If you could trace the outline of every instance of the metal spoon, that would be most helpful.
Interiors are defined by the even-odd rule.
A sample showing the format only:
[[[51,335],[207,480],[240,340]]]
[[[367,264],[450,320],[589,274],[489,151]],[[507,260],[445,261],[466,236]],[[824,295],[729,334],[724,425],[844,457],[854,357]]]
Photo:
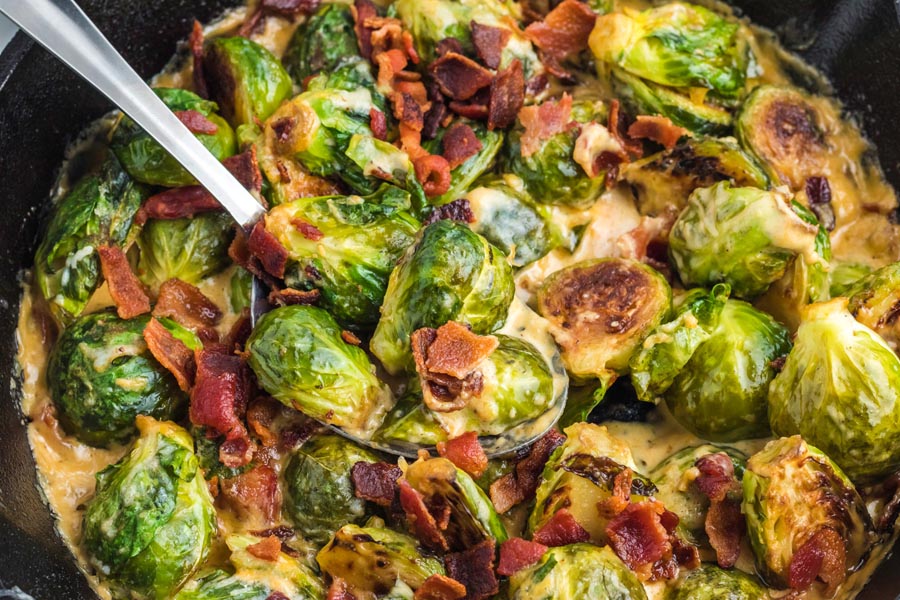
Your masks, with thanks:
[[[125,60],[73,0],[0,0],[0,10],[25,32],[104,95],[133,120],[168,152],[204,187],[209,191],[247,233],[265,214],[265,209],[194,136],[175,116]],[[533,422],[523,424],[499,436],[482,439],[489,457],[508,454],[532,442],[556,422],[565,403],[563,398],[556,401],[554,407]],[[330,429],[349,439],[387,453],[415,457],[420,446],[408,443],[362,439],[332,425],[327,425]],[[251,304],[253,323],[266,309],[266,287],[254,277]]]

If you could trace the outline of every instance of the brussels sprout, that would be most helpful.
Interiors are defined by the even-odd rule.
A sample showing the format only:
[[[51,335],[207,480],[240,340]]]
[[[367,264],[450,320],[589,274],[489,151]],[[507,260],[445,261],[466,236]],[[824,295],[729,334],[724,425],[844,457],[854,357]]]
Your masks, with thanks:
[[[872,539],[870,518],[865,505],[849,479],[824,453],[807,444],[799,435],[772,441],[748,460],[743,479],[743,510],[758,571],[771,586],[786,588],[793,557],[811,538],[824,529],[830,529],[844,541],[847,569],[854,570],[868,551]]]
[[[211,99],[217,102],[227,120],[235,127],[267,119],[294,90],[290,77],[276,57],[262,46],[243,36],[214,38],[207,43],[204,52],[203,66]]]
[[[428,226],[421,231],[415,244],[409,248],[391,274],[380,319],[370,345],[371,352],[381,361],[388,372],[394,374],[413,368],[409,336],[421,327],[438,327],[451,320],[469,325],[476,334],[486,334],[496,330],[503,325],[514,294],[512,271],[502,252],[462,223],[442,219]]]
[[[173,376],[151,356],[142,335],[150,316],[122,320],[109,310],[80,317],[65,329],[49,355],[47,378],[48,386],[61,423],[65,431],[84,443],[97,447],[127,442],[135,432],[135,416],[142,414],[162,419],[176,418],[182,414],[187,400]]]
[[[248,578],[241,577],[223,570],[213,570],[189,581],[174,597],[175,600],[267,600],[272,591],[266,583]]]
[[[788,331],[768,315],[741,301],[727,299],[716,326],[709,331],[709,338],[699,345],[663,395],[670,410],[678,422],[700,437],[719,442],[730,442],[769,435],[766,398],[769,385],[776,373],[772,362],[787,355],[790,350],[790,336]]]
[[[872,274],[873,270],[870,266],[864,264],[839,262],[840,263],[832,263],[829,275],[830,283],[830,295],[832,298],[840,296],[849,296],[854,293],[857,282],[863,281],[868,275]]]
[[[336,425],[362,436],[369,435],[380,422],[391,401],[391,391],[376,377],[373,366],[363,350],[342,340],[340,327],[325,310],[312,306],[294,305],[274,309],[260,318],[247,343],[248,363],[264,390],[287,406],[295,408],[314,418]]]
[[[229,302],[232,312],[239,315],[243,309],[251,307],[251,299],[253,280],[253,275],[248,271],[241,267],[235,267],[230,279],[229,296]]]
[[[140,251],[137,274],[144,283],[153,288],[157,288],[168,279],[175,278],[194,284],[221,271],[230,264],[228,249],[234,236],[234,220],[226,213],[205,213],[189,218],[166,220],[151,219],[145,224],[137,241]]]
[[[868,481],[888,474],[900,468],[900,447],[896,442],[900,433],[900,360],[887,343],[875,332],[853,318],[847,310],[847,298],[806,306],[794,345],[781,371],[769,386],[769,420],[773,431],[778,435],[799,434],[825,452],[856,482]]]
[[[283,57],[283,63],[296,84],[300,84],[311,76],[321,73],[332,73],[345,64],[360,58],[353,14],[350,6],[337,3],[324,3],[316,12],[297,28]]]
[[[202,470],[206,479],[211,480],[216,476],[220,480],[232,478],[252,469],[252,463],[241,467],[228,467],[221,460],[220,449],[225,440],[214,433],[212,438],[206,427],[192,427],[190,431],[195,444],[195,453],[197,457],[199,466]]]
[[[148,184],[169,187],[187,186],[197,182],[187,170],[129,117],[124,115],[113,131],[110,143],[110,147],[128,173],[136,180]],[[172,88],[157,88],[153,90],[171,111],[195,111],[201,114],[217,128],[214,134],[194,134],[198,139],[219,161],[236,153],[236,142],[234,132],[227,122],[216,113],[218,107],[216,103],[208,101],[187,90]]]
[[[670,588],[665,596],[665,600],[768,600],[770,596],[768,591],[753,577],[736,569],[725,570],[713,565],[705,564],[689,572]]]
[[[317,289],[322,292],[320,305],[331,313],[345,327],[359,330],[368,328],[377,322],[390,273],[405,250],[414,242],[419,222],[407,212],[410,204],[409,194],[385,183],[372,197],[334,196],[315,198],[301,198],[273,208],[265,218],[265,226],[289,252],[289,260],[285,275],[286,285],[298,289]],[[297,223],[306,224],[299,229]]]
[[[849,310],[858,321],[876,332],[896,351],[900,342],[900,294],[900,263],[894,263],[878,270],[853,284],[847,291],[849,298]]]
[[[351,469],[356,462],[379,462],[379,456],[338,435],[322,435],[307,441],[291,457],[284,470],[285,511],[305,538],[321,545],[326,543],[337,529],[348,523],[361,524],[367,516],[365,501],[355,496],[350,476]]]
[[[332,539],[315,557],[322,571],[333,578],[341,578],[356,593],[367,598],[373,594],[384,595],[398,588],[415,590],[431,575],[444,574],[444,569],[439,560],[423,555],[413,538],[386,528],[379,519],[371,519],[365,527],[346,525],[337,531]]]
[[[641,214],[655,216],[664,215],[673,210],[682,211],[692,192],[698,188],[708,187],[719,181],[728,180],[738,187],[755,187],[769,190],[771,182],[764,169],[731,138],[717,138],[701,137],[687,140],[670,150],[665,150],[627,165],[623,170],[622,179],[631,185],[636,195],[637,205]]]
[[[118,590],[121,597],[152,598],[158,599],[169,598],[205,559],[216,530],[215,509],[205,481],[200,473],[191,438],[185,430],[170,422],[161,422],[139,415],[136,420],[141,435],[129,454],[120,461],[98,473],[96,493],[87,504],[83,520],[83,544],[90,561],[106,584]]]
[[[425,503],[429,505],[449,507],[449,523],[443,533],[447,540],[451,551],[462,551],[487,539],[491,538],[500,543],[507,539],[507,532],[491,502],[481,488],[473,481],[471,477],[445,458],[421,458],[408,467],[404,476],[412,488],[422,494]]]
[[[632,498],[636,500],[652,495],[656,490],[652,482],[638,473],[629,447],[609,433],[605,427],[586,423],[577,423],[565,429],[567,439],[551,456],[544,468],[536,495],[535,505],[527,521],[527,531],[532,534],[552,518],[559,509],[567,509],[578,523],[591,535],[591,542],[602,545],[607,542],[606,529],[609,518],[596,508],[598,503],[612,496],[615,476],[629,468],[633,474],[631,490]]]
[[[516,175],[522,179],[526,189],[537,202],[572,206],[584,208],[594,202],[605,189],[605,174],[590,177],[575,159],[574,155],[579,129],[570,129],[541,141],[539,150],[528,156],[523,156],[521,140],[525,130],[519,122],[509,133],[500,158],[500,166],[503,171]],[[573,104],[571,116],[574,122],[585,124],[605,119],[605,109],[602,103],[580,101]]]
[[[682,449],[669,456],[650,473],[650,477],[658,489],[655,497],[679,517],[679,532],[684,535],[692,545],[707,545],[707,536],[705,530],[706,515],[710,505],[709,498],[692,484],[699,473],[695,467],[696,461],[706,455],[717,453],[726,453],[732,461],[738,480],[742,478],[747,456],[732,448],[716,446],[711,444],[703,444]]]
[[[734,188],[727,182],[720,182],[712,187],[696,190],[690,197],[686,208],[675,223],[669,235],[670,254],[683,282],[688,285],[709,285],[719,282],[728,282],[737,296],[750,299],[766,291],[770,284],[784,275],[792,259],[803,260],[810,266],[820,264],[827,270],[827,259],[820,254],[823,242],[818,224],[809,222],[799,211],[801,207],[779,191],[765,191],[754,188]]]
[[[493,166],[495,158],[503,145],[504,137],[503,133],[499,131],[489,131],[482,122],[466,122],[471,127],[476,137],[482,146],[480,150],[460,165],[451,170],[451,183],[447,192],[430,200],[431,205],[439,206],[448,203],[465,196],[478,178]],[[435,154],[441,154],[443,140],[448,130],[441,128],[434,139],[425,143],[425,148]]]
[[[627,371],[630,357],[639,347],[644,338],[669,316],[671,305],[671,289],[662,275],[646,265],[633,260],[612,258],[584,261],[558,271],[550,276],[538,292],[538,311],[554,325],[553,334],[561,349],[563,360],[570,375],[575,379],[610,378]]]
[[[35,256],[34,275],[36,283],[56,319],[64,324],[80,314],[101,282],[101,271],[96,248],[101,245],[127,246],[138,230],[134,222],[135,216],[147,194],[143,186],[135,184],[123,170],[117,160],[111,155],[98,174],[87,176],[79,181],[70,192],[60,199],[54,210]]]
[[[593,600],[647,600],[647,595],[639,579],[616,555],[610,547],[598,547],[583,542],[549,549],[537,563],[516,573],[510,578],[509,600],[529,600],[539,598],[543,600],[576,600],[589,598]]]

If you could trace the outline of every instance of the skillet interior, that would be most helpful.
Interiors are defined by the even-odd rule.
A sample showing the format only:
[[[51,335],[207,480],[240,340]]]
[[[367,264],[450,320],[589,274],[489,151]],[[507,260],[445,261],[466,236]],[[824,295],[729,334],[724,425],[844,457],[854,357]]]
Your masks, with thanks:
[[[67,144],[85,126],[111,108],[103,98],[19,33],[0,58],[0,204],[4,213],[0,225],[0,341],[0,374],[11,384],[0,389],[0,597],[8,596],[3,590],[16,587],[39,599],[89,598],[93,595],[57,534],[37,487],[36,474],[18,406],[14,341],[20,291],[18,276],[21,268],[30,266],[43,213],[41,205],[48,194]],[[847,107],[861,119],[865,131],[877,145],[888,180],[900,190],[900,145],[895,140],[900,131],[900,18],[900,0],[796,0],[776,3],[769,0],[733,1],[755,22],[777,30],[785,44],[824,72]],[[187,36],[192,16],[206,21],[240,0],[156,0],[152,1],[86,0],[79,2],[138,72],[147,77],[159,71],[170,57],[177,41]],[[896,554],[883,565],[859,600],[879,600],[900,597],[900,557]]]

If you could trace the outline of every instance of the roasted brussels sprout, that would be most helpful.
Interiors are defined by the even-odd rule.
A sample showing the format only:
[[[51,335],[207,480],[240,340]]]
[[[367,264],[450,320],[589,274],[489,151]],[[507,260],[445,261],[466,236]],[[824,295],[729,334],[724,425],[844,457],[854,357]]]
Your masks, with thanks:
[[[229,295],[229,303],[232,311],[239,315],[244,308],[249,308],[251,304],[253,274],[241,267],[235,267],[230,278]]]
[[[683,282],[688,285],[709,285],[720,282],[729,282],[735,295],[742,298],[752,298],[766,291],[769,285],[784,275],[792,259],[801,260],[810,266],[821,265],[827,271],[827,258],[821,255],[828,240],[821,238],[819,224],[808,221],[806,211],[780,191],[765,191],[754,188],[734,188],[727,182],[720,182],[712,187],[697,190],[690,196],[687,206],[674,225],[669,236],[670,254]]]
[[[650,478],[659,489],[654,496],[679,517],[679,532],[685,536],[689,542],[695,545],[707,545],[707,536],[705,529],[706,515],[710,505],[709,498],[692,483],[699,473],[695,467],[696,460],[709,454],[726,453],[732,461],[737,478],[741,480],[747,456],[735,449],[707,444],[697,446],[688,447],[678,451],[668,457],[650,472]]]
[[[406,211],[410,206],[409,194],[385,183],[372,197],[336,196],[313,198],[300,198],[273,208],[265,218],[265,226],[289,252],[289,259],[284,282],[295,289],[318,289],[322,293],[319,305],[327,310],[345,327],[362,331],[376,323],[391,271],[408,246],[412,245],[420,223]]]
[[[316,558],[321,570],[333,578],[339,578],[346,582],[351,589],[360,594],[383,595],[393,592],[392,597],[412,597],[411,590],[417,589],[431,575],[444,574],[444,569],[439,560],[423,555],[413,538],[386,528],[379,519],[371,519],[365,527],[349,524],[338,530],[331,541],[319,552]]]
[[[748,460],[743,479],[743,499],[742,510],[746,519],[750,542],[756,559],[757,569],[769,585],[783,588],[793,584],[790,573],[794,557],[817,535],[835,536],[845,552],[842,561],[848,570],[854,570],[866,554],[872,540],[870,519],[865,505],[851,482],[836,464],[819,450],[809,445],[799,435],[772,441]]]
[[[141,414],[163,419],[177,418],[183,411],[187,399],[171,374],[154,359],[147,348],[142,333],[149,320],[148,315],[125,321],[109,310],[80,317],[64,330],[51,352],[48,363],[47,382],[60,421],[65,431],[83,443],[100,446],[127,442],[135,432],[135,418]]]
[[[856,284],[864,280],[873,273],[872,267],[860,263],[836,262],[831,265],[831,270],[829,274],[830,284],[830,296],[833,298],[840,296],[850,296],[856,292]]]
[[[418,460],[408,467],[404,476],[412,488],[419,492],[427,505],[442,506],[449,507],[449,524],[443,532],[451,551],[462,551],[487,539],[491,538],[500,543],[507,539],[507,532],[491,502],[469,475],[444,458],[427,458]]]
[[[503,145],[504,137],[503,133],[499,131],[489,131],[482,122],[466,122],[471,127],[477,139],[481,144],[481,149],[475,154],[462,163],[451,170],[451,183],[447,192],[429,200],[432,205],[439,206],[453,201],[464,196],[478,178],[493,166],[495,158]],[[450,129],[441,129],[435,138],[425,144],[425,148],[436,155],[441,153],[443,140]]]
[[[511,600],[529,600],[537,598],[544,600],[573,600],[584,598],[595,600],[647,600],[647,595],[637,576],[617,557],[610,547],[599,547],[589,544],[577,543],[549,549],[537,563],[514,574],[510,580],[509,596]]]
[[[351,469],[356,462],[379,462],[379,457],[372,452],[340,436],[334,435],[320,435],[306,442],[292,455],[284,470],[285,512],[302,533],[303,537],[320,545],[325,544],[342,525],[349,523],[361,524],[368,516],[365,501],[355,496],[350,476]]]
[[[160,600],[170,597],[205,559],[216,530],[215,509],[205,481],[199,470],[190,435],[185,430],[170,422],[160,422],[148,417],[138,416],[136,422],[141,435],[129,454],[120,461],[98,473],[96,493],[88,502],[84,513],[82,542],[91,562],[104,582],[115,589],[121,597],[151,598]]]
[[[360,58],[353,14],[350,6],[338,3],[324,3],[315,14],[308,18],[295,32],[283,58],[284,65],[295,82],[300,85],[311,76],[321,73],[330,74],[349,62],[354,62]]]
[[[381,361],[388,372],[395,374],[413,367],[409,336],[421,327],[438,327],[452,320],[468,325],[476,334],[486,334],[501,328],[514,295],[514,286],[511,269],[502,252],[462,223],[443,219],[422,229],[414,246],[410,247],[391,274],[380,319],[370,345],[371,352]]]
[[[790,336],[788,331],[768,315],[741,301],[727,300],[716,325],[709,332],[709,337],[699,345],[663,395],[672,414],[683,426],[704,439],[721,442],[731,442],[743,439],[765,437],[770,433],[767,415],[767,390],[776,373],[772,362],[787,355],[790,350]]]
[[[53,212],[35,256],[34,272],[35,282],[55,318],[64,324],[80,314],[101,282],[101,270],[96,248],[101,245],[126,246],[136,233],[135,216],[147,194],[144,187],[133,182],[115,158],[110,156],[98,174],[89,175],[80,180],[71,191],[60,199]]]
[[[541,141],[537,151],[527,156],[523,155],[522,137],[525,129],[518,123],[509,133],[500,158],[500,167],[505,172],[511,173],[521,178],[529,194],[539,203],[558,204],[579,207],[588,206],[596,200],[605,189],[605,173],[591,177],[575,159],[576,141],[579,137],[579,129],[573,128]],[[605,106],[598,102],[580,101],[573,103],[571,115],[572,121],[583,124],[605,120]]]
[[[376,377],[373,366],[362,349],[343,341],[340,327],[325,310],[313,306],[295,305],[273,309],[260,319],[247,342],[248,363],[262,388],[285,405],[295,408],[314,418],[336,425],[363,436],[369,435],[379,423],[391,403],[391,391]]]
[[[290,77],[276,57],[262,46],[245,37],[215,37],[206,44],[204,51],[203,67],[211,99],[218,103],[225,118],[235,127],[265,120],[292,94],[293,86]]]
[[[858,321],[876,332],[897,352],[900,341],[900,273],[900,262],[884,267],[857,281],[845,292],[849,298],[849,310]]]
[[[137,181],[153,185],[172,187],[184,186],[196,183],[194,177],[187,172],[184,167],[129,117],[123,116],[112,133],[110,147],[130,176]],[[234,132],[227,122],[217,114],[217,103],[206,100],[187,90],[172,88],[157,88],[153,90],[171,111],[194,111],[199,113],[216,128],[213,134],[196,133],[195,136],[219,161],[236,153],[236,142]]]
[[[227,250],[234,236],[234,220],[226,213],[205,213],[189,218],[166,220],[151,219],[145,224],[137,241],[141,253],[136,271],[142,281],[154,289],[170,278],[177,278],[189,283],[194,284],[221,271],[231,263]]]
[[[630,358],[647,335],[669,316],[671,305],[671,289],[664,277],[653,269],[634,260],[613,258],[584,261],[558,271],[550,276],[538,292],[538,311],[553,324],[553,334],[561,349],[562,357],[568,371],[573,378],[584,380],[596,377],[608,380],[627,371]]]
[[[653,216],[665,215],[670,211],[679,211],[684,208],[692,192],[698,188],[708,187],[719,181],[727,180],[738,187],[755,187],[768,190],[772,184],[765,171],[754,158],[742,150],[733,138],[718,138],[702,137],[687,140],[670,150],[665,150],[627,165],[623,170],[622,179],[631,185],[635,192],[638,209],[641,214]]]
[[[704,564],[698,568],[690,571],[673,586],[668,589],[665,600],[768,600],[770,596],[767,590],[753,577],[736,569],[722,569],[714,565]]]
[[[900,431],[900,360],[887,343],[875,332],[856,320],[847,310],[847,298],[840,298],[829,302],[810,305],[806,308],[791,351],[782,369],[769,386],[769,418],[772,429],[777,435],[799,434],[825,452],[857,483],[887,475],[900,467],[900,447],[896,444]]]

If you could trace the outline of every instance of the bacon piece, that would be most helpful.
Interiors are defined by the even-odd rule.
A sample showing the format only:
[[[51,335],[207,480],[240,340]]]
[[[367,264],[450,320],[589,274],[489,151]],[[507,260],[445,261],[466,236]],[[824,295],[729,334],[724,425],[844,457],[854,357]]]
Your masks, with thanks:
[[[333,578],[331,585],[330,585],[327,593],[326,600],[356,600],[356,597],[350,592],[346,583],[342,578]]]
[[[432,549],[446,552],[449,548],[449,544],[443,533],[439,528],[436,520],[425,504],[422,494],[416,490],[404,479],[400,479],[398,483],[400,504],[417,538],[427,547]]]
[[[136,216],[137,223],[141,224],[152,218],[171,220],[187,217],[191,217],[197,214],[205,212],[222,211],[223,207],[206,189],[200,186],[187,186],[166,190],[149,197],[139,210]]]
[[[514,470],[495,481],[490,488],[490,495],[492,502],[499,513],[504,513],[517,504],[533,497],[537,489],[543,469],[552,452],[565,441],[565,437],[555,429],[551,429],[534,443],[525,457],[517,463]]]
[[[548,101],[541,104],[524,107],[518,113],[518,119],[525,129],[521,137],[521,155],[527,158],[539,150],[541,143],[569,129],[571,121],[572,97],[565,93],[559,101]]]
[[[201,98],[208,98],[208,92],[203,70],[203,53],[204,37],[202,25],[198,20],[194,20],[188,43],[192,57],[192,79],[194,90]]]
[[[351,345],[357,346],[361,346],[362,342],[355,334],[347,330],[341,330],[341,337],[344,342]]]
[[[312,14],[317,10],[320,4],[320,0],[262,0],[261,7],[264,11],[277,14],[285,17],[289,17],[301,14]]]
[[[351,479],[354,485],[354,493],[357,497],[385,507],[391,507],[397,495],[397,481],[403,474],[399,467],[384,462],[372,463],[361,461],[354,464],[351,470]]]
[[[442,141],[442,155],[447,161],[451,169],[461,165],[474,156],[483,148],[483,145],[469,125],[462,123],[457,123],[446,132]]]
[[[621,112],[621,107],[618,100],[612,100],[610,104],[607,127],[612,136],[617,140],[622,148],[629,154],[634,157],[639,157],[643,155],[643,147],[640,142],[632,138],[626,133],[628,129],[626,120]]]
[[[280,556],[282,544],[278,537],[271,535],[254,544],[248,545],[246,549],[250,554],[260,559],[272,562],[276,562]]]
[[[308,290],[298,290],[291,288],[285,288],[278,290],[272,290],[268,296],[269,303],[277,306],[302,305],[313,305],[319,300],[321,293],[318,289]]]
[[[475,218],[468,199],[458,199],[448,203],[434,208],[422,224],[427,225],[442,220],[451,220],[469,223],[475,222]]]
[[[234,477],[222,480],[221,491],[218,501],[230,508],[241,521],[249,527],[264,527],[275,523],[280,514],[281,501],[277,474],[271,467],[264,465],[256,465],[251,469]]]
[[[796,551],[792,556],[787,579],[789,587],[795,590],[804,590],[810,587],[815,580],[819,579],[825,583],[827,587],[825,597],[831,596],[838,585],[843,582],[846,577],[846,550],[844,541],[838,532],[828,527],[824,527],[819,530]]]
[[[365,22],[369,19],[377,17],[377,8],[371,0],[355,0],[352,11],[355,23],[354,27],[357,38],[359,49],[362,56],[367,59],[372,59],[372,51],[371,30],[365,26]]]
[[[499,584],[494,572],[495,541],[490,538],[461,552],[446,554],[445,559],[446,572],[448,576],[464,585],[467,593],[466,600],[483,600],[491,597],[499,592]]]
[[[564,0],[544,17],[544,21],[532,23],[525,28],[525,36],[529,39],[548,56],[558,61],[564,60],[586,49],[588,45],[588,40],[595,23],[596,15],[587,5],[577,0]]]
[[[473,21],[471,24],[471,34],[474,47],[479,58],[485,66],[495,70],[499,68],[503,49],[505,48],[511,36],[511,30],[485,25]]]
[[[745,530],[745,520],[741,510],[741,487],[735,476],[733,463],[727,454],[719,452],[702,456],[694,463],[700,474],[694,479],[694,483],[701,492],[710,499],[710,505],[705,520],[705,530],[716,555],[719,566],[729,568],[735,564],[740,553],[741,539]]]
[[[475,478],[481,477],[488,465],[488,459],[478,439],[478,435],[474,432],[468,432],[446,442],[437,442],[437,450],[439,455],[453,462],[456,466]]]
[[[467,100],[473,97],[477,91],[491,84],[493,77],[490,71],[464,55],[454,52],[450,52],[432,62],[429,68],[442,93],[454,100],[461,101]]]
[[[418,589],[414,592],[414,600],[461,600],[466,597],[467,593],[465,586],[459,582],[443,575],[436,574],[428,577]]]
[[[218,334],[214,328],[220,321],[222,317],[222,311],[195,286],[176,278],[172,278],[163,283],[160,287],[158,298],[152,314],[158,318],[166,317],[171,318],[185,327],[194,330],[204,342],[218,341]]]
[[[723,500],[729,491],[736,488],[736,482],[733,463],[730,457],[722,451],[702,456],[695,461],[695,466],[699,471],[699,475],[693,480],[699,490],[711,500]]]
[[[425,115],[423,127],[421,134],[426,139],[434,139],[443,122],[449,115],[449,111],[447,105],[443,102],[443,98],[438,91],[439,100],[432,100],[431,107]]]
[[[376,139],[384,141],[387,137],[387,123],[385,114],[376,108],[372,107],[370,110],[370,127],[373,133],[373,135]]]
[[[151,353],[158,362],[175,376],[178,385],[183,391],[188,392],[192,386],[196,367],[193,352],[181,341],[177,339],[155,318],[150,318],[143,332],[143,337]]]
[[[481,336],[474,333],[466,326],[454,321],[450,321],[436,330],[436,336],[428,348],[428,352],[425,362],[425,367],[432,373],[444,374],[459,379],[463,379],[469,374],[486,358],[496,349],[499,343],[495,336]]]
[[[293,218],[290,222],[294,227],[302,236],[311,241],[319,241],[324,237],[324,233],[314,225],[299,218]]]
[[[175,111],[174,114],[188,130],[195,134],[214,135],[217,133],[218,129],[217,125],[209,120],[201,113],[195,110],[186,110],[182,111]]]
[[[276,447],[279,439],[273,428],[274,422],[281,410],[282,405],[273,399],[266,397],[259,397],[250,402],[246,412],[246,419],[248,424],[265,447]]]
[[[281,279],[284,275],[288,257],[288,250],[265,228],[264,219],[256,223],[249,237],[248,246],[252,255],[259,259],[265,271],[274,277]]]
[[[505,129],[513,124],[524,103],[525,86],[523,65],[519,60],[514,60],[507,68],[499,72],[491,84],[488,108],[488,130]]]
[[[451,38],[445,38],[439,41],[436,45],[435,50],[438,57],[442,57],[449,53],[463,54],[464,50],[460,41],[456,38],[449,37]]]
[[[220,458],[225,465],[232,467],[243,466],[249,462],[252,447],[247,430],[241,420],[245,414],[250,390],[250,381],[247,367],[239,357],[206,350],[200,350],[194,353],[197,367],[195,382],[191,395],[190,410],[190,420],[194,425],[206,427],[215,434],[225,436],[227,442],[241,441],[227,446],[224,443],[220,449]]]
[[[497,569],[497,573],[502,576],[511,576],[520,570],[530,566],[536,563],[541,559],[548,549],[548,547],[542,544],[516,537],[509,539],[501,544],[499,554],[499,563]]]
[[[625,468],[614,476],[611,496],[598,502],[598,510],[603,517],[610,519],[624,510],[630,502],[633,474],[631,469]]]
[[[636,139],[649,139],[658,143],[670,150],[675,147],[679,139],[690,133],[685,129],[675,125],[668,117],[658,116],[638,115],[634,123],[629,126],[627,132],[630,137]]]
[[[562,546],[580,542],[585,542],[590,539],[590,535],[575,519],[568,509],[563,508],[557,511],[548,521],[535,531],[532,537],[535,542],[551,547]]]
[[[226,353],[239,352],[243,349],[252,331],[252,321],[249,308],[245,307],[235,321],[222,342]]]
[[[424,126],[424,114],[420,105],[412,95],[406,91],[402,93],[396,93],[393,95],[394,103],[394,114],[398,121],[416,132],[421,132]]]
[[[97,248],[102,274],[107,283],[110,294],[116,305],[118,316],[123,319],[129,319],[150,312],[150,301],[141,283],[134,274],[124,252],[120,247],[102,245]]]
[[[662,559],[672,550],[668,532],[662,523],[661,516],[665,510],[662,504],[651,500],[629,504],[623,511],[610,520],[606,528],[610,546],[621,559],[634,571],[642,570]]]
[[[281,525],[263,530],[250,531],[251,535],[261,538],[273,536],[277,537],[281,542],[285,542],[291,539],[295,535],[295,531],[292,528],[285,525]]]
[[[254,192],[260,192],[262,187],[262,175],[259,166],[257,155],[256,146],[252,144],[247,150],[241,153],[227,158],[222,161],[223,166],[249,191]]]
[[[421,184],[425,193],[429,197],[440,196],[448,191],[451,183],[451,177],[450,166],[446,159],[437,155],[425,155],[414,160],[414,166],[417,179]]]

